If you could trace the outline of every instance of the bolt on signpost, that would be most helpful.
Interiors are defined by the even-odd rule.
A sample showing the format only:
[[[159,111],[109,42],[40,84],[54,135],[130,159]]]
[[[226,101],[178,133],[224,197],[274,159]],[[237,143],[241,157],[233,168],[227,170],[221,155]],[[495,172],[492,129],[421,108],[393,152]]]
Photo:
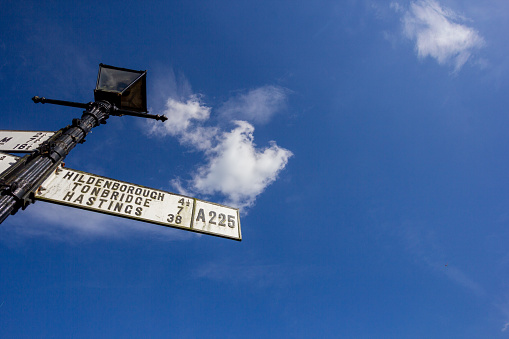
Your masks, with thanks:
[[[27,153],[23,158],[0,152],[0,224],[10,215],[38,200],[74,207],[181,229],[223,237],[241,241],[240,221],[238,209],[164,191],[153,189],[92,174],[65,168],[62,162],[69,153],[76,145],[85,141],[85,137],[93,128],[105,123],[111,115],[118,116],[127,115],[154,119],[162,121],[168,120],[166,116],[148,114],[146,99],[146,71],[137,71],[100,64],[94,97],[95,101],[86,104],[66,101],[34,97],[34,103],[48,103],[86,109],[80,119],[73,119],[72,124],[56,132],[16,131],[0,131],[0,151],[6,152]]]

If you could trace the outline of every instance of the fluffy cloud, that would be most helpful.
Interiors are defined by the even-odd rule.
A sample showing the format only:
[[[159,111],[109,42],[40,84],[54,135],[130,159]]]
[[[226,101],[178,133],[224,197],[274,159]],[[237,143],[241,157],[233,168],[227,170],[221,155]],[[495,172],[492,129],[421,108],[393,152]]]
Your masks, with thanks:
[[[244,94],[240,94],[230,99],[220,107],[218,111],[221,116],[231,119],[247,120],[256,123],[267,123],[274,114],[284,107],[288,90],[281,87],[268,85],[252,90]]]
[[[443,64],[450,63],[454,65],[455,71],[459,71],[470,57],[474,49],[482,47],[484,43],[483,38],[473,29],[464,25],[457,23],[459,21],[465,21],[451,10],[442,8],[435,0],[425,0],[411,3],[410,8],[404,15],[403,20],[405,35],[410,39],[415,40],[418,56],[422,58],[429,56],[435,58],[439,64]],[[397,9],[401,7],[398,6],[392,7]]]
[[[198,170],[191,181],[191,187],[195,190],[207,194],[220,193],[228,197],[228,203],[240,207],[246,207],[252,205],[256,197],[270,184],[276,179],[277,175],[286,165],[292,154],[291,152],[278,146],[273,142],[266,149],[257,149],[253,137],[254,127],[245,121],[236,121],[237,127],[231,131],[223,133],[219,138],[218,143],[215,147],[207,152],[208,162]]]
[[[186,102],[168,98],[164,114],[169,118],[164,124],[151,122],[151,132],[158,135],[169,135],[177,137],[182,144],[203,152],[205,156],[205,164],[198,168],[188,180],[175,179],[171,182],[180,193],[190,195],[200,194],[205,195],[220,194],[224,196],[227,204],[241,208],[251,206],[258,195],[262,193],[268,185],[275,181],[280,171],[284,168],[292,154],[289,150],[279,147],[274,141],[270,142],[270,146],[265,148],[258,148],[254,142],[254,128],[249,122],[237,120],[233,121],[235,128],[230,131],[223,131],[219,126],[204,126],[210,116],[211,108],[204,105],[199,96],[192,95]],[[219,110],[222,117],[241,117],[260,122],[267,122],[273,114],[283,107],[286,97],[287,89],[271,86],[265,86],[228,100]]]
[[[169,135],[179,137],[182,143],[190,145],[201,150],[206,149],[211,147],[211,142],[217,132],[217,128],[208,128],[197,126],[197,122],[209,120],[211,108],[203,105],[200,100],[200,97],[196,95],[191,95],[187,101],[183,102],[169,97],[166,102],[164,113],[168,119],[163,125],[153,121],[150,122],[151,127],[150,132],[157,135]]]

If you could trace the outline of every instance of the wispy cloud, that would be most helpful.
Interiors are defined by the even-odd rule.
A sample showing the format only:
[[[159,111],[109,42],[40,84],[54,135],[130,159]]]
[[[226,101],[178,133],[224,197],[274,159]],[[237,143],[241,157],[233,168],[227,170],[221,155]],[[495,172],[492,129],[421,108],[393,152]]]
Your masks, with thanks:
[[[193,237],[192,233],[149,224],[143,222],[116,217],[94,212],[42,202],[37,202],[25,211],[7,219],[14,227],[2,228],[0,240],[11,243],[32,238],[45,238],[54,241],[70,242],[83,241],[94,239],[123,239],[144,237],[158,239],[165,241],[184,240]]]
[[[224,263],[210,262],[195,269],[193,273],[193,277],[200,279],[208,279],[214,281],[226,281],[230,283],[243,284],[253,284],[262,287],[273,284],[279,280],[284,279],[284,274],[278,265],[242,265],[230,263],[228,264]]]
[[[503,320],[503,325],[501,329],[502,332],[506,332],[509,328],[509,304],[508,300],[509,300],[507,291],[506,293],[501,293],[497,294],[496,300],[493,303],[501,312],[503,316],[504,322]]]
[[[219,115],[230,120],[246,120],[255,123],[263,124],[268,122],[272,116],[282,109],[285,106],[288,90],[278,86],[267,85],[262,87],[251,90],[246,93],[241,93],[236,96],[231,98],[218,109]]]
[[[452,281],[469,290],[478,296],[482,296],[487,293],[482,286],[474,280],[456,265],[447,261],[446,257],[450,255],[441,243],[437,234],[423,223],[419,222],[405,222],[402,226],[402,234],[407,250],[434,270],[438,270],[446,275]]]
[[[509,326],[509,322],[506,322],[502,329],[500,330],[503,332],[505,332]]]
[[[388,233],[394,235],[401,244],[406,252],[417,262],[426,266],[437,273],[442,274],[457,285],[462,286],[466,290],[479,297],[484,297],[488,295],[487,290],[475,280],[462,268],[460,263],[454,262],[455,254],[451,253],[444,244],[444,239],[437,231],[436,226],[422,221],[408,220],[398,223],[385,223],[379,220],[379,214],[384,214],[383,210],[378,211],[374,210],[370,214],[380,226],[381,231],[384,236]]]
[[[251,287],[262,288],[287,285],[299,280],[297,277],[305,276],[309,275],[310,268],[306,267],[294,267],[282,264],[263,264],[254,262],[248,258],[242,262],[227,260],[219,260],[206,262],[195,268],[192,272],[192,277],[196,279],[205,279],[218,282],[222,282],[230,284],[248,285]]]
[[[197,168],[189,180],[179,178],[172,180],[173,185],[180,193],[205,195],[220,194],[225,197],[224,203],[241,208],[250,207],[255,201],[257,196],[263,192],[267,186],[274,182],[280,172],[284,168],[292,154],[289,150],[279,147],[273,140],[266,148],[258,148],[254,141],[254,126],[248,122],[241,120],[230,121],[235,126],[229,132],[218,126],[206,126],[209,121],[212,108],[202,103],[202,97],[192,94],[186,100],[169,98],[163,113],[169,118],[164,124],[151,122],[150,132],[157,135],[168,135],[177,137],[182,144],[204,153],[205,163]],[[270,117],[283,107],[288,90],[273,86],[264,86],[226,101],[218,110],[221,117],[240,118],[248,118],[252,120],[267,123]]]
[[[403,13],[403,27],[405,36],[414,41],[416,50],[420,58],[431,57],[437,60],[440,65],[449,64],[453,64],[455,72],[459,71],[471,56],[474,50],[481,48],[484,44],[484,40],[476,30],[459,22],[465,22],[465,19],[451,10],[443,7],[437,2],[433,0],[425,0],[411,3],[410,7],[407,11],[403,11],[401,6],[393,3],[392,7],[398,12]]]

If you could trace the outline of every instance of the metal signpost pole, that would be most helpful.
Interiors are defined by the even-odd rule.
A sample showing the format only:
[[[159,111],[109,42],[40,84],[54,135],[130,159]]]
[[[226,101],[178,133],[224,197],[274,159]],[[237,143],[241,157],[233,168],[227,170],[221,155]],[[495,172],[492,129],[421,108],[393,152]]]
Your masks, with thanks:
[[[20,207],[24,208],[30,203],[32,199],[31,195],[37,188],[53,171],[77,144],[83,142],[86,135],[90,132],[92,128],[104,123],[109,116],[112,106],[110,103],[104,101],[87,104],[87,108],[83,113],[81,119],[74,119],[71,126],[65,127],[51,139],[42,145],[31,155],[26,158],[18,165],[13,167],[11,171],[5,174],[0,185],[1,194],[0,199],[0,224],[11,214],[14,214]],[[34,97],[34,102],[40,102],[40,98]]]

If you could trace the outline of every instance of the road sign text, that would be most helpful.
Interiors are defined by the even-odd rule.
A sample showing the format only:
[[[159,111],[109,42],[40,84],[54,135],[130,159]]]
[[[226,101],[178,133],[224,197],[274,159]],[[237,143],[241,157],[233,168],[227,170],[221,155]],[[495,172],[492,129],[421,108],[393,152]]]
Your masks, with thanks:
[[[132,184],[87,173],[59,167],[42,185],[35,196],[37,199],[80,208],[148,222],[166,226],[175,227],[234,239],[241,240],[239,213],[237,209],[159,190]]]

